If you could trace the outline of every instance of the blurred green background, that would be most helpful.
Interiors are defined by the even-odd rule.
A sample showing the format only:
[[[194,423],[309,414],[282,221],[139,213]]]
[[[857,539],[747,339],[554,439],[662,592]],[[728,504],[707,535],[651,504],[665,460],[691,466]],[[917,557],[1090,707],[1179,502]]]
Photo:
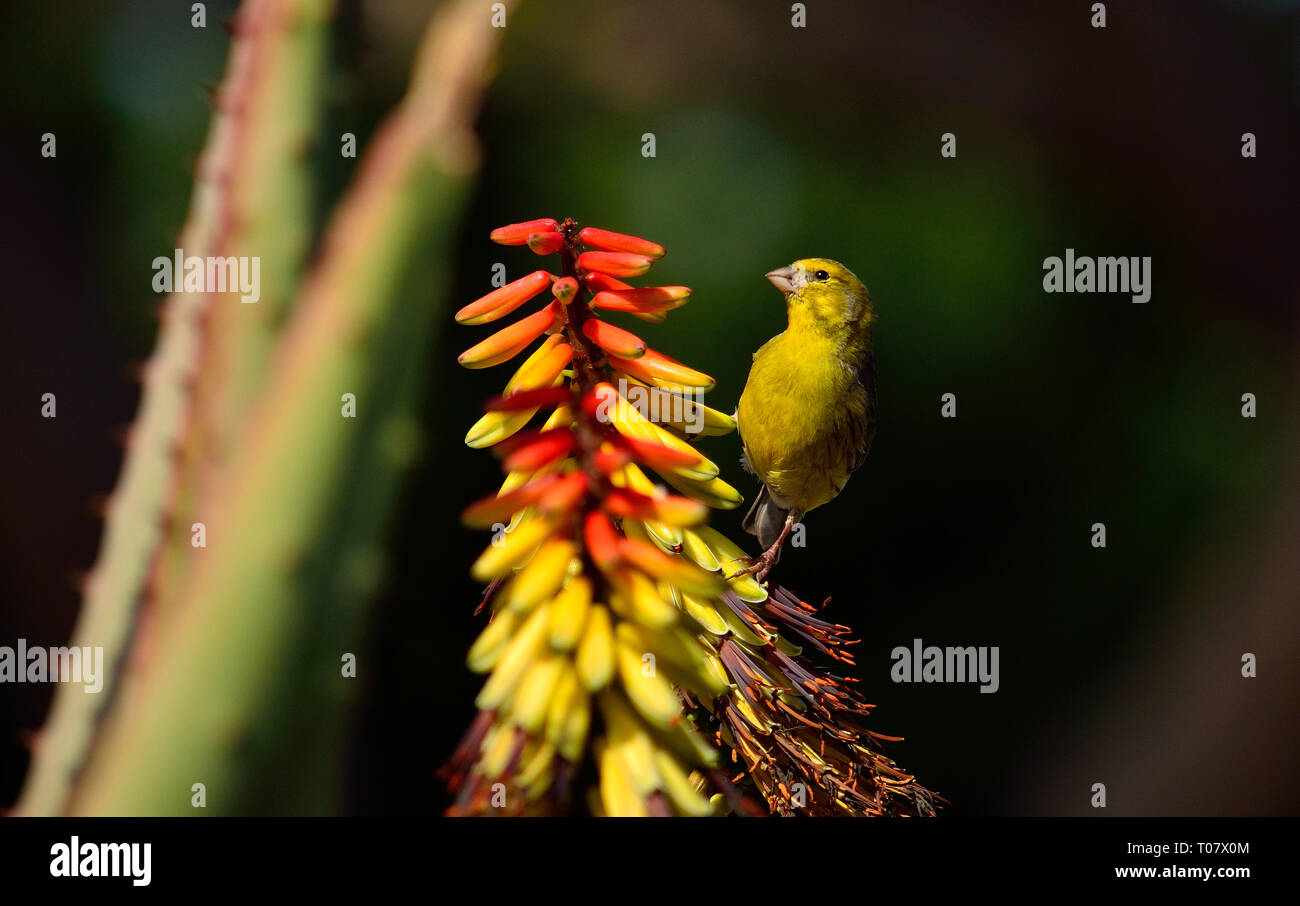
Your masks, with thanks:
[[[1297,251],[1300,4],[1283,2],[1110,4],[1106,29],[1090,28],[1088,4],[809,2],[807,28],[791,28],[789,3],[529,1],[510,17],[501,67],[480,123],[486,157],[449,283],[464,302],[485,293],[496,261],[514,278],[537,266],[529,252],[488,243],[491,227],[538,216],[566,217],[651,238],[670,249],[653,281],[694,287],[694,301],[661,325],[635,325],[653,346],[718,378],[708,403],[732,412],[753,350],[784,326],[783,302],[761,274],[803,256],[837,257],[864,278],[876,302],[880,421],[872,456],[838,500],[808,518],[808,548],[787,552],[774,577],[859,630],[858,676],[899,762],[952,801],[949,814],[1088,814],[1092,783],[1107,783],[1111,814],[1294,814],[1300,804],[1295,713],[1300,700],[1300,460]],[[0,643],[63,644],[77,612],[73,576],[93,560],[99,528],[91,502],[111,488],[121,458],[113,434],[132,419],[136,392],[128,367],[150,353],[156,328],[149,262],[173,248],[210,112],[204,89],[221,77],[232,3],[208,3],[209,28],[191,28],[188,2],[6,4],[2,157],[9,191],[2,251],[11,288],[4,329],[3,559],[0,563]],[[487,538],[460,528],[457,512],[498,480],[495,459],[462,446],[463,433],[507,375],[459,370],[454,355],[484,334],[453,325],[447,312],[428,386],[427,450],[391,536],[389,575],[360,667],[365,699],[353,723],[347,813],[428,813],[446,804],[434,775],[470,718],[478,681],[462,666],[480,622],[467,566]],[[356,165],[338,156],[338,135],[354,131],[361,146],[400,94],[427,9],[421,2],[340,3],[326,126],[314,145],[322,220]],[[928,644],[1000,646],[1002,688],[891,684],[889,651],[918,637]],[[1086,255],[1152,256],[1155,288],[1146,306],[1119,295],[1046,295],[1041,262],[1069,248]],[[14,800],[25,768],[25,731],[40,726],[50,688],[0,686],[0,806]],[[752,499],[735,436],[705,441],[727,479]],[[40,393],[59,393],[59,424],[38,432]],[[58,169],[37,153],[44,131],[59,135]],[[714,524],[739,541],[741,512],[720,514]],[[1240,677],[1242,652],[1259,655],[1259,678]],[[940,419],[940,395],[957,394],[958,418]],[[1091,548],[1090,525],[1107,524],[1108,548]],[[939,156],[942,133],[957,135],[957,158]],[[1245,131],[1257,134],[1258,158],[1240,157]],[[1244,392],[1257,395],[1258,417],[1240,417]],[[642,157],[642,134],[655,134],[656,157]]]

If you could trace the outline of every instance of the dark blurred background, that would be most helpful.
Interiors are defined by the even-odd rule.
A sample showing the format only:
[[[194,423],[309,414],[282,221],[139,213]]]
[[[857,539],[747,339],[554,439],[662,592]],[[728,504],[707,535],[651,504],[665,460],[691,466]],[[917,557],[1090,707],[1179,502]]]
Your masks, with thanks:
[[[789,2],[525,3],[510,19],[501,68],[480,123],[486,158],[450,282],[464,302],[484,293],[495,261],[516,278],[536,265],[529,253],[488,243],[492,226],[547,215],[647,236],[669,247],[654,281],[692,285],[695,299],[661,326],[638,326],[654,346],[717,377],[711,405],[732,411],[754,349],[784,326],[783,302],[761,274],[805,255],[839,258],[865,279],[876,301],[880,418],[873,454],[839,499],[808,518],[808,548],[787,552],[775,577],[859,630],[858,675],[897,760],[951,800],[948,814],[1090,814],[1091,784],[1107,783],[1110,814],[1295,814],[1300,806],[1300,669],[1300,350],[1297,252],[1300,3],[1279,1],[1107,3],[1107,28],[1090,27],[1090,3],[810,2],[806,29],[791,28]],[[95,500],[112,489],[138,393],[130,369],[151,351],[156,325],[150,261],[174,248],[211,109],[205,90],[221,76],[233,3],[209,2],[207,30],[190,28],[189,2],[45,0],[0,10],[5,208],[0,254],[11,289],[0,336],[5,435],[0,462],[0,644],[64,644],[78,610],[77,575],[93,562],[100,529]],[[439,367],[428,376],[429,455],[411,479],[390,546],[396,559],[359,670],[367,689],[352,738],[347,813],[430,813],[446,803],[434,774],[469,721],[479,680],[462,666],[480,622],[467,566],[486,538],[458,526],[459,508],[496,486],[497,461],[460,440],[505,374],[459,370],[453,358],[483,333],[454,327],[446,314]],[[337,135],[352,130],[362,144],[400,94],[426,10],[422,2],[341,3],[326,126],[316,146],[322,213],[338,196],[356,162],[337,157]],[[1045,295],[1042,260],[1071,248],[1086,254],[1153,257],[1151,302],[1134,306],[1125,295]],[[931,645],[999,645],[1002,688],[891,684],[889,651],[918,637]],[[26,733],[40,727],[53,687],[0,685],[0,807],[14,801],[26,766]],[[733,435],[705,441],[727,480],[753,498]],[[58,166],[39,155],[41,133],[58,134]],[[719,514],[714,524],[739,541],[741,512]],[[58,394],[59,418],[39,418],[43,392]],[[957,394],[958,418],[940,419],[940,395]],[[1259,678],[1240,677],[1243,652],[1259,656]],[[1241,158],[1241,133],[1257,135],[1258,158]],[[1090,546],[1092,523],[1107,524],[1108,548]],[[956,134],[958,157],[939,156],[943,132]],[[1241,395],[1257,395],[1258,417],[1241,418]],[[641,156],[645,132],[655,133],[656,157]]]

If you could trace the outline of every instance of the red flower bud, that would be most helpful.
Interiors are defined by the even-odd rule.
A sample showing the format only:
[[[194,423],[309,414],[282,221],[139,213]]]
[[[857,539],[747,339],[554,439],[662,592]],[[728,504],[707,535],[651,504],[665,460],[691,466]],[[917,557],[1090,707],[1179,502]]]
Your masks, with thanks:
[[[706,572],[689,560],[663,553],[651,544],[628,538],[619,538],[617,545],[617,554],[649,576],[668,582],[690,594],[714,594],[722,580],[713,573]]]
[[[592,510],[585,520],[584,533],[587,549],[593,561],[603,570],[612,569],[619,561],[619,546],[620,536],[609,518],[600,510]]]
[[[638,237],[617,233],[597,228],[589,227],[582,230],[579,235],[582,242],[590,248],[605,251],[630,253],[656,260],[664,256],[665,250],[662,246]]]
[[[713,388],[716,384],[715,380],[709,376],[653,350],[649,349],[638,359],[628,359],[611,357],[610,362],[612,366],[645,382],[668,389],[687,388],[708,390]]]
[[[560,403],[569,400],[572,391],[566,386],[559,386],[520,391],[496,397],[490,400],[485,407],[487,411],[521,411]]]
[[[582,331],[594,343],[610,354],[629,359],[638,358],[646,352],[647,347],[644,341],[629,331],[594,317],[590,317],[582,323]]]
[[[550,231],[538,232],[529,234],[526,241],[529,248],[538,255],[549,255],[559,250],[564,244],[564,237],[560,232]]]
[[[590,292],[597,293],[602,291],[629,290],[633,288],[628,284],[602,273],[590,273],[585,276],[585,285]]]
[[[552,283],[552,292],[555,298],[563,304],[567,305],[576,297],[579,287],[577,281],[571,277],[563,277]]]
[[[626,450],[619,448],[604,448],[597,451],[592,458],[596,467],[605,475],[611,475],[621,469],[630,461],[631,457]]]
[[[560,307],[558,302],[553,302],[545,308],[501,330],[462,353],[458,358],[458,362],[465,367],[473,369],[487,368],[511,359],[557,323]]]
[[[525,436],[518,435],[508,441],[508,453],[503,462],[503,468],[509,472],[533,472],[569,454],[575,448],[576,440],[572,431],[568,428],[557,428],[546,431],[533,432]],[[506,445],[498,445],[499,449]]]
[[[653,497],[623,488],[616,488],[608,494],[604,504],[606,511],[615,516],[640,520],[654,520],[677,526],[697,525],[707,517],[707,507],[700,502],[687,497],[666,494],[661,496]]]
[[[454,318],[460,324],[473,325],[491,322],[509,314],[540,293],[554,278],[545,270],[539,270],[493,291],[459,310]]]
[[[658,471],[695,467],[701,463],[700,455],[677,450],[655,441],[637,439],[620,435],[617,439],[617,444],[630,452],[631,456],[639,462]]]
[[[530,234],[555,231],[559,223],[553,218],[545,218],[504,226],[493,230],[489,236],[492,241],[502,245],[513,246],[518,246],[526,243]]]
[[[584,270],[598,272],[618,277],[636,277],[645,274],[653,263],[653,259],[640,255],[620,252],[588,251],[579,255],[577,265]]]
[[[691,291],[688,287],[678,286],[652,287],[621,290],[604,290],[597,292],[592,301],[592,306],[610,311],[618,311],[640,314],[664,312],[680,307],[690,299]]]
[[[587,475],[580,471],[574,471],[565,476],[552,486],[538,499],[537,506],[540,511],[553,516],[566,513],[577,507],[586,494],[588,487]]]
[[[490,528],[494,523],[509,522],[513,514],[536,502],[558,479],[555,475],[547,475],[535,479],[505,494],[486,497],[475,502],[464,510],[461,517],[464,524],[472,528]]]

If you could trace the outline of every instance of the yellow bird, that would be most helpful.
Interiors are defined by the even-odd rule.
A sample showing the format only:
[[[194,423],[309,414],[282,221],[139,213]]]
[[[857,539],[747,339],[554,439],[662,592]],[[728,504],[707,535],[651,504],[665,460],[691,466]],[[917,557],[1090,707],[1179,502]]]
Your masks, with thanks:
[[[764,485],[743,523],[744,529],[757,537],[764,550],[742,573],[754,573],[761,582],[776,562],[789,532],[807,513],[835,498],[868,455],[876,424],[875,364],[872,343],[874,312],[867,288],[848,268],[830,259],[809,257],[765,275],[786,297],[788,327],[757,350],[736,413],[746,467],[760,478]]]

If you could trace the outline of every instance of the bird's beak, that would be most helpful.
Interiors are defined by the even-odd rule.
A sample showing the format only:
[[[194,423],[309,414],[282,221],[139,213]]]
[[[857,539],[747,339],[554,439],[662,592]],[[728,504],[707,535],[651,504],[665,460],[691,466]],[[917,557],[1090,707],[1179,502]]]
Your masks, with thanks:
[[[792,280],[795,274],[795,269],[792,265],[766,273],[765,277],[779,290],[785,294],[793,293],[795,290]]]

